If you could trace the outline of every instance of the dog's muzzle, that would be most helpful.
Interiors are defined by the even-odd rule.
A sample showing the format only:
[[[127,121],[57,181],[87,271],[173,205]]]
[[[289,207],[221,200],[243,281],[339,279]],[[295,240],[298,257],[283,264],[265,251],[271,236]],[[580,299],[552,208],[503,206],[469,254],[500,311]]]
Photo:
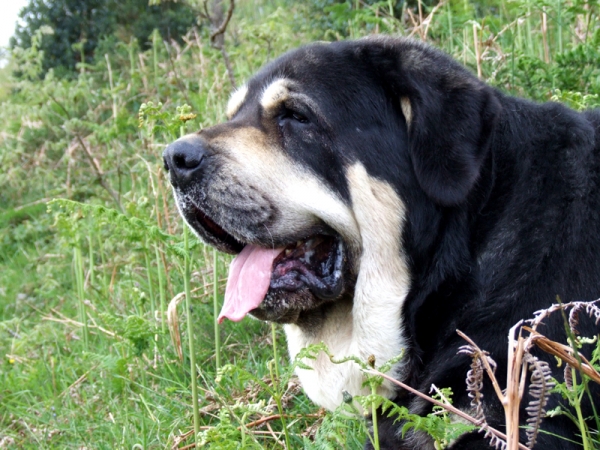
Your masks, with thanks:
[[[352,288],[353,281],[348,272],[349,267],[346,249],[340,236],[324,225],[317,229],[308,228],[305,234],[279,237],[278,241],[274,240],[268,222],[277,212],[268,201],[268,197],[255,190],[253,195],[259,200],[251,204],[243,189],[250,187],[239,184],[235,177],[228,176],[231,169],[223,171],[224,163],[216,162],[217,154],[202,136],[193,134],[181,138],[167,146],[163,154],[164,165],[169,174],[179,210],[189,226],[206,242],[227,253],[236,254],[230,269],[223,308],[219,317],[220,323],[225,317],[238,322],[249,313],[260,319],[286,323],[297,323],[303,313],[318,309],[335,301]],[[251,242],[245,239],[244,235],[259,235],[264,229],[268,233]]]

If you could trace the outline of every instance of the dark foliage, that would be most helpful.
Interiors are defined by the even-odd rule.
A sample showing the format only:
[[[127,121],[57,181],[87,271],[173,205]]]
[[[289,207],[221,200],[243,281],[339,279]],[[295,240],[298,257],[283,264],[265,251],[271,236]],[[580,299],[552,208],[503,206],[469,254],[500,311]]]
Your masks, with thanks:
[[[33,34],[43,26],[50,26],[53,30],[53,34],[45,34],[40,47],[44,52],[43,73],[54,67],[61,74],[73,72],[78,62],[91,62],[97,47],[102,40],[114,35],[125,41],[135,38],[139,41],[142,48],[148,48],[150,34],[157,28],[163,38],[181,41],[184,34],[195,24],[196,14],[188,5],[182,3],[164,2],[159,5],[149,6],[147,0],[30,0],[29,4],[21,11],[20,16],[23,24],[18,24],[10,44],[12,48],[17,46],[27,48],[31,47]],[[80,42],[83,48],[73,47]]]

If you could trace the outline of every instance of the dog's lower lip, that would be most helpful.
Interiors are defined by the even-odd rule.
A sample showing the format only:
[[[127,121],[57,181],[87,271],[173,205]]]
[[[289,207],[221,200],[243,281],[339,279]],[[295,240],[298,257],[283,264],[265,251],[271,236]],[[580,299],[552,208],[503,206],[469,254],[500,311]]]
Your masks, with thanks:
[[[239,241],[233,236],[228,233],[193,203],[193,214],[197,224],[207,233],[211,235],[216,240],[226,247],[229,253],[233,252],[238,253],[242,250],[245,244]]]

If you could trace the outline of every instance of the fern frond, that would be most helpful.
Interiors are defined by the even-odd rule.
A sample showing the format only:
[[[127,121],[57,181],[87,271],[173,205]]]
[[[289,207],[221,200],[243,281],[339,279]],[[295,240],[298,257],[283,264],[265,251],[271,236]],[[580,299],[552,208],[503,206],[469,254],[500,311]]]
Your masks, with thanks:
[[[486,358],[491,368],[495,373],[496,365],[495,361],[491,358],[487,352],[477,349],[470,345],[465,345],[460,348],[458,353],[470,355],[472,359],[471,367],[467,374],[466,380],[468,395],[471,399],[471,405],[473,409],[473,415],[476,419],[485,421],[485,417],[484,413],[482,400],[483,396],[482,390],[483,386],[483,377],[485,369],[482,358]]]
[[[483,394],[481,391],[483,387],[483,378],[484,370],[482,362],[480,358],[476,356],[472,359],[471,368],[467,373],[467,378],[466,380],[468,395],[471,399],[470,403],[474,410],[474,417],[477,419],[485,419],[482,402]]]
[[[572,367],[570,365],[566,364],[565,363],[564,372],[564,378],[566,387],[570,390],[573,390],[573,388]]]
[[[530,449],[535,445],[542,420],[546,415],[545,407],[548,401],[551,390],[555,384],[552,378],[551,368],[546,361],[540,361],[537,357],[525,352],[524,359],[529,368],[532,372],[530,380],[529,393],[532,398],[526,408],[528,416],[527,423],[530,427],[526,432],[528,438],[527,445]]]
[[[489,445],[497,450],[505,450],[507,447],[507,442],[502,439],[495,434],[489,429],[489,424],[485,423],[480,427],[480,432],[484,432],[484,438],[489,440]]]
[[[569,314],[568,323],[570,328],[573,335],[578,335],[577,327],[579,323],[579,313],[583,308],[584,310],[584,305],[581,303],[579,303],[574,305]]]
[[[479,432],[484,434],[484,439],[489,439],[489,445],[498,450],[505,450],[507,447],[507,442],[494,433],[487,422],[484,412],[482,399],[484,394],[481,391],[483,387],[483,374],[486,369],[484,361],[489,365],[490,377],[494,376],[497,366],[496,362],[490,357],[488,352],[482,350],[473,343],[460,347],[458,353],[469,355],[472,359],[471,368],[468,372],[466,381],[468,394],[471,399],[471,405],[473,408],[473,417],[480,421]],[[458,333],[462,336],[465,337],[462,333]]]
[[[589,317],[595,317],[595,324],[597,325],[600,321],[600,307],[594,302],[585,302],[586,312],[588,313]]]
[[[576,310],[575,312],[571,312],[569,319],[569,324],[571,328],[576,327],[578,323],[578,313],[584,307],[586,312],[590,317],[596,318],[595,322],[597,325],[600,321],[600,308],[598,305],[599,299],[587,302],[577,301],[566,303],[557,303],[552,305],[548,308],[536,311],[533,318],[526,321],[531,326],[533,330],[536,330],[539,325],[542,324],[544,319],[553,313],[559,310]],[[574,319],[570,319],[572,315]]]

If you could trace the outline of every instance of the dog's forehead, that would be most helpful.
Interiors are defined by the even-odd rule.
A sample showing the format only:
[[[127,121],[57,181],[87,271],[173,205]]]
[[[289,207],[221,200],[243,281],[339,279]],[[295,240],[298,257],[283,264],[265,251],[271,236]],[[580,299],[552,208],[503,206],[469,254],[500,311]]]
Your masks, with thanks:
[[[227,108],[227,116],[231,118],[246,105],[262,106],[265,110],[275,106],[280,102],[286,99],[288,93],[304,94],[312,99],[313,106],[327,98],[327,105],[335,104],[335,97],[341,94],[340,87],[352,80],[354,89],[359,89],[360,80],[364,80],[365,70],[353,48],[339,43],[318,43],[290,51],[264,66],[243,86],[235,91],[231,96]]]
[[[294,50],[278,58],[264,67],[247,82],[248,90],[258,98],[267,90],[273,92],[287,90],[305,91],[310,89],[312,90],[327,81],[322,76],[324,70],[332,75],[331,59],[326,56],[331,53],[323,43]]]
[[[277,78],[285,78],[300,81],[306,81],[318,74],[317,69],[331,64],[333,59],[339,59],[343,57],[336,45],[321,43],[317,43],[290,51],[279,57],[266,65],[260,70],[256,74],[250,81],[250,85],[262,86]]]

